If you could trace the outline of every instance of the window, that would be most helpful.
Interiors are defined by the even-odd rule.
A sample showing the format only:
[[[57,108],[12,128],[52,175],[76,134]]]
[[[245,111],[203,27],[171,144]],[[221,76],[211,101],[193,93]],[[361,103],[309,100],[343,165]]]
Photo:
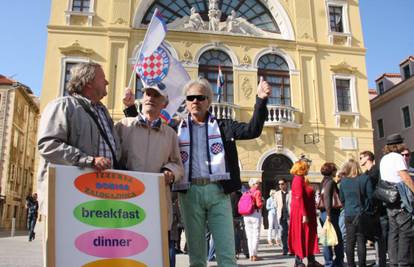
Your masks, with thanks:
[[[378,136],[379,138],[383,138],[384,136],[383,120],[382,119],[378,119],[377,122],[378,132]]]
[[[403,118],[404,128],[410,128],[411,126],[411,119],[410,115],[409,106],[406,106],[402,108],[402,112]]]
[[[337,103],[337,107],[339,112],[351,112],[352,110],[351,102],[350,87],[350,80],[348,79],[336,79],[336,89]]]
[[[90,0],[73,0],[72,7],[72,11],[85,12],[89,12],[90,4]]]
[[[68,83],[71,77],[71,73],[70,72],[73,67],[78,63],[70,62],[66,62],[65,67],[64,83],[63,92],[63,96],[64,96],[68,95],[67,86]]]
[[[329,19],[330,31],[333,32],[344,32],[343,21],[343,10],[342,6],[329,6]]]
[[[384,85],[382,81],[379,83],[378,84],[378,90],[379,94],[383,94],[384,92]]]
[[[261,1],[253,0],[230,0],[228,1],[219,1],[218,6],[222,14],[221,21],[225,21],[232,10],[236,10],[237,16],[245,19],[259,28],[266,31],[280,33],[280,30],[269,9]],[[190,16],[190,10],[193,6],[199,14],[200,14],[204,21],[208,21],[208,12],[209,0],[178,0],[174,1],[166,0],[156,0],[146,12],[142,21],[142,24],[148,24],[150,21],[153,13],[156,7],[161,12],[167,23],[170,23],[179,18],[186,16]]]
[[[404,79],[407,79],[411,76],[410,71],[410,66],[408,65],[404,66],[403,69]]]
[[[217,90],[217,86],[218,66],[220,65],[221,70],[224,77],[224,84],[221,93],[221,102],[234,103],[233,82],[233,73],[232,62],[229,56],[224,52],[220,50],[208,50],[201,55],[199,59],[199,76],[204,78],[208,80],[212,88],[214,93],[214,97],[213,101],[214,103],[217,99],[218,94]]]
[[[289,68],[287,62],[281,57],[277,55],[273,54],[268,54],[261,57],[258,61],[258,81],[261,75],[272,87],[272,96],[269,98],[268,103],[270,105],[280,105],[289,106],[291,105],[290,86],[290,81]]]

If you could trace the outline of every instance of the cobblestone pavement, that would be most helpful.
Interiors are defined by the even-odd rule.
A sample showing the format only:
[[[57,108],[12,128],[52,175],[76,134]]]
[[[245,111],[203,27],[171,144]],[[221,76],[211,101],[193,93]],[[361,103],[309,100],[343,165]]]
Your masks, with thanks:
[[[43,224],[39,222],[36,226],[36,238],[33,242],[28,242],[27,231],[17,231],[15,237],[10,237],[10,231],[0,231],[0,267],[42,267],[42,244],[41,244]],[[283,256],[280,247],[271,247],[265,243],[266,239],[265,237],[266,231],[261,231],[261,238],[259,248],[259,255],[257,255],[263,259],[260,261],[252,262],[241,255],[238,261],[239,266],[254,266],[259,267],[263,266],[286,267],[292,267],[294,264],[294,258],[289,256]],[[184,254],[177,255],[177,263],[176,267],[188,267],[188,256]],[[373,263],[375,256],[375,251],[370,247],[367,254],[368,263]],[[319,254],[316,258],[321,263],[323,263],[323,257]],[[217,262],[212,262],[207,266],[217,266]]]

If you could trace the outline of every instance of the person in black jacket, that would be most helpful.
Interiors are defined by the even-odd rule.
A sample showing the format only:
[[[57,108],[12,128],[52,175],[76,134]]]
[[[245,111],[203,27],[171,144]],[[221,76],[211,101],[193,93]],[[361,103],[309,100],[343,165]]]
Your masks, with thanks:
[[[372,203],[375,214],[375,217],[379,219],[377,226],[381,229],[378,229],[378,235],[375,240],[376,258],[376,265],[379,267],[386,267],[387,249],[388,223],[388,218],[385,206],[383,205],[382,201],[373,198]],[[360,166],[366,169],[365,173],[370,178],[374,192],[380,178],[380,172],[378,167],[375,163],[375,158],[374,154],[370,151],[364,151],[360,153],[359,160]]]
[[[213,99],[213,92],[208,81],[204,79],[189,81],[183,90],[186,97],[186,107],[189,115],[181,121],[177,129],[182,160],[185,168],[185,176],[180,182],[173,184],[173,189],[180,192],[179,197],[180,207],[184,225],[190,261],[190,266],[206,266],[206,250],[205,233],[207,224],[212,233],[216,248],[217,262],[219,266],[237,266],[235,253],[232,212],[229,194],[241,188],[240,172],[236,144],[236,140],[246,140],[256,138],[261,134],[268,112],[266,105],[272,89],[270,85],[261,79],[257,89],[256,102],[253,115],[249,123],[238,122],[230,119],[217,119],[208,111]],[[136,107],[135,113],[126,111],[128,115],[136,116]],[[134,109],[133,105],[128,109]]]
[[[37,198],[37,193],[32,193],[34,194],[30,195],[26,198],[27,218],[27,228],[29,231],[29,242],[35,239],[35,233],[34,231],[38,215],[38,210],[39,206]]]

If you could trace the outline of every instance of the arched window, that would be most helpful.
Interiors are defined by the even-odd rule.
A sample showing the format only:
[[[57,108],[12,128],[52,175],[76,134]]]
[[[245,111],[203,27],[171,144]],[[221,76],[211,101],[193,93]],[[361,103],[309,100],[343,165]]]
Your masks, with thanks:
[[[233,103],[233,75],[232,62],[230,58],[227,54],[222,51],[218,50],[208,50],[201,55],[199,59],[199,76],[204,78],[208,80],[214,92],[214,97],[213,102],[217,102],[217,82],[218,70],[219,64],[224,77],[224,84],[221,93],[221,102]]]
[[[268,54],[261,57],[258,61],[258,77],[262,76],[272,87],[272,95],[269,99],[268,104],[271,105],[280,105],[289,106],[291,105],[290,86],[290,82],[289,69],[288,65],[285,60],[281,57],[277,55],[273,54]]]
[[[232,10],[236,11],[238,17],[244,18],[250,23],[268,32],[280,33],[280,30],[268,8],[260,1],[256,0],[230,0],[226,1],[219,1],[218,7],[221,11],[222,15],[221,16],[220,21],[225,21],[230,14]],[[177,0],[173,1],[167,0],[156,0],[146,12],[142,21],[142,24],[148,24],[150,21],[155,8],[158,8],[168,24],[179,18],[186,16],[190,16],[190,10],[193,6],[201,16],[204,21],[208,21],[208,12],[209,0]]]

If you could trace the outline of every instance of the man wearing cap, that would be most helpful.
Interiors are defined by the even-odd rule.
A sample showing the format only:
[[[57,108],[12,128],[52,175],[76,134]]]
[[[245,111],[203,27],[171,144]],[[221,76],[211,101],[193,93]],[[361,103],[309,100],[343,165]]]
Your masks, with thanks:
[[[411,258],[411,248],[413,239],[412,232],[412,228],[413,226],[411,214],[401,207],[401,202],[400,200],[395,203],[387,205],[387,212],[389,221],[388,252],[390,260],[390,266],[397,266],[404,267],[412,266]],[[402,182],[414,193],[414,183],[407,171],[407,166],[403,157],[400,153],[405,149],[405,145],[403,143],[403,138],[398,134],[391,134],[386,139],[386,144],[383,150],[384,155],[380,163],[380,169],[381,179],[390,183],[397,184]]]
[[[174,182],[178,181],[183,175],[184,170],[181,160],[176,132],[170,127],[162,123],[160,117],[161,110],[166,107],[168,103],[168,99],[165,93],[156,86],[148,86],[143,89],[144,92],[142,102],[142,114],[139,114],[135,117],[124,118],[114,126],[120,138],[121,148],[121,159],[128,170],[157,173],[164,173],[165,185],[170,185]],[[171,229],[172,217],[172,202],[170,190],[166,190],[166,197],[168,204],[169,229]],[[170,241],[170,266],[174,266],[174,261],[175,255],[171,253],[174,249],[174,245]]]

